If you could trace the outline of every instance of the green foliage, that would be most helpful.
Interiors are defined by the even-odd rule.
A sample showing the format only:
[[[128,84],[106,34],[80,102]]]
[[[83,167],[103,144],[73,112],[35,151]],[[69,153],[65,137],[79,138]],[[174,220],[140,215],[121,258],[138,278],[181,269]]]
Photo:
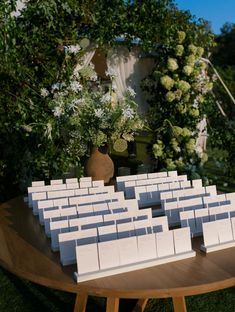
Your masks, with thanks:
[[[82,167],[83,163],[79,149],[79,141],[68,149],[68,137],[62,134],[62,124],[52,122],[54,117],[49,101],[45,101],[40,90],[44,88],[49,89],[55,83],[68,82],[77,60],[75,55],[69,57],[65,56],[64,46],[77,45],[84,36],[94,41],[101,47],[105,48],[118,44],[116,37],[121,36],[125,39],[124,44],[131,47],[133,39],[138,38],[142,50],[151,51],[158,45],[170,46],[175,40],[176,29],[184,29],[195,44],[207,41],[208,35],[207,24],[203,21],[197,21],[187,12],[180,12],[171,0],[160,0],[130,1],[114,0],[110,1],[98,0],[43,0],[39,1],[29,0],[24,10],[17,17],[11,14],[15,7],[16,0],[2,0],[0,10],[0,79],[1,83],[0,90],[0,177],[1,193],[11,196],[28,185],[31,179],[60,176],[64,172],[74,165]],[[172,100],[172,94],[167,95]],[[12,189],[12,195],[8,192]]]
[[[210,145],[213,147],[223,151],[222,156],[218,155],[217,160],[224,168],[227,175],[234,175],[235,139],[235,106],[222,85],[219,80],[216,80],[214,84],[214,90],[215,98],[211,101],[208,104],[205,108],[205,113],[207,114],[209,122],[208,127],[210,141]],[[212,58],[212,62],[233,96],[235,98],[235,61],[234,63],[235,55],[235,24],[226,23],[221,30],[221,34],[216,39],[217,44],[213,51]],[[216,104],[215,100],[217,100],[224,112],[225,116],[221,114],[219,109]],[[215,153],[214,157],[216,157]]]
[[[203,117],[203,106],[206,105],[207,97],[208,92],[212,90],[212,84],[209,77],[205,74],[205,65],[200,58],[205,51],[201,46],[197,46],[191,41],[192,35],[191,36],[182,31],[177,31],[174,36],[175,39],[170,46],[166,46],[158,47],[157,52],[156,66],[151,76],[144,81],[143,87],[147,92],[150,105],[149,122],[149,126],[154,135],[153,154],[157,160],[158,170],[163,169],[185,171],[196,174],[197,167],[202,165],[206,159],[206,155],[196,146],[197,132],[197,125]]]

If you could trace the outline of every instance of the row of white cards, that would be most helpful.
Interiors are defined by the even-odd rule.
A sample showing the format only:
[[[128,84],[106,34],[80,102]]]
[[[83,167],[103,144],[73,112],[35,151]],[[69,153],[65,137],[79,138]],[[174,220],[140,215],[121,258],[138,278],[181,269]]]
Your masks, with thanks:
[[[159,185],[167,183],[174,182],[187,181],[187,176],[185,175],[177,175],[173,176],[168,176],[164,177],[152,178],[138,180],[128,181],[124,182],[124,186],[125,194],[126,198],[135,198],[136,196],[135,192],[135,188],[139,186],[144,186]],[[191,183],[189,180],[189,185],[191,185]]]
[[[203,233],[204,243],[205,244],[201,245],[201,249],[207,253],[227,248],[234,247],[235,245],[235,218],[230,218],[232,219],[226,219],[213,221],[211,222],[203,223],[202,228],[203,226]]]
[[[185,192],[185,197],[191,193],[190,197],[194,197],[201,193],[205,194],[205,190],[203,187],[199,188],[195,188],[194,186],[191,186],[191,181],[178,181],[176,182],[171,182],[160,184],[151,185],[143,186],[138,186],[134,188],[135,193],[135,197],[138,201],[139,207],[148,207],[152,205],[157,205],[161,204],[164,205],[168,201],[173,198],[176,200],[180,196],[174,196],[179,193],[183,195]]]
[[[51,246],[54,251],[59,250],[59,244],[58,237],[59,233],[63,233],[76,230],[81,230],[106,225],[114,224],[115,222],[120,223],[126,222],[130,222],[132,218],[135,220],[142,219],[146,216],[152,218],[152,209],[146,209],[143,211],[133,211],[135,210],[129,211],[127,210],[119,213],[115,211],[111,210],[108,214],[103,213],[99,215],[95,215],[85,216],[79,217],[72,213],[70,216],[57,217],[53,218],[53,217],[48,220],[45,220],[45,230],[47,235],[51,237]]]
[[[232,204],[226,204],[224,205],[219,205],[215,207],[206,208],[187,211],[180,212],[181,227],[190,227],[191,232],[192,236],[197,236],[202,235],[202,224],[206,222],[209,222],[222,219],[226,219],[230,218],[235,217],[235,206]]]
[[[110,193],[111,194],[115,193],[114,186],[99,186],[101,187],[83,188],[82,189],[76,188],[72,188],[72,189],[48,191],[32,193],[32,201],[33,213],[36,215],[40,213],[40,207],[45,207],[53,200],[57,200],[57,201],[60,206],[59,201],[65,201],[67,198],[68,204],[62,204],[65,205],[73,205],[69,201],[70,198],[77,198],[82,196],[85,197],[89,197],[89,195],[94,195]],[[124,199],[124,194],[122,193],[121,192],[122,196]],[[74,200],[77,201],[77,199]]]
[[[212,185],[211,188],[209,187],[198,189],[194,192],[194,190],[191,190],[192,195],[191,196],[187,195],[185,199],[184,197],[174,198],[169,201],[162,202],[162,208],[165,214],[168,218],[168,221],[170,225],[179,225],[180,223],[180,212],[183,211],[193,210],[200,209],[207,207],[204,203],[204,199],[207,197],[209,198],[214,197],[214,192],[217,190]]]
[[[167,172],[162,172],[148,173],[133,175],[120,176],[116,177],[117,190],[120,191],[124,191],[125,193],[125,182],[128,181],[133,181],[137,180],[150,179],[161,178],[169,176],[176,176],[178,175],[177,171],[171,171]]]
[[[160,233],[137,236],[90,244],[78,246],[76,247],[77,265],[77,273],[76,277],[78,282],[126,272],[144,268],[195,256],[195,253],[192,249],[190,233],[189,227]]]
[[[80,230],[71,232],[63,233],[58,234],[58,237],[61,263],[64,265],[68,265],[76,262],[75,247],[81,245],[101,242],[106,241],[110,241],[118,239],[155,233],[166,231],[168,231],[167,217],[153,218],[152,219],[151,215],[144,215],[142,212],[142,215],[136,216],[119,216],[119,219],[113,220],[111,225],[105,225],[105,220],[102,225],[101,218],[100,219],[100,223],[84,224],[85,229]],[[76,220],[72,220],[75,225]],[[80,225],[81,229],[84,226]]]
[[[66,183],[63,183],[63,180],[51,180],[51,184],[46,186],[44,181],[36,181],[32,182],[32,186],[28,188],[28,203],[29,207],[32,207],[32,194],[40,192],[45,192],[67,190],[82,188],[100,187],[104,186],[104,182],[103,180],[97,181],[92,181],[90,177],[83,177],[85,178],[80,178],[79,183],[77,179],[66,179]]]

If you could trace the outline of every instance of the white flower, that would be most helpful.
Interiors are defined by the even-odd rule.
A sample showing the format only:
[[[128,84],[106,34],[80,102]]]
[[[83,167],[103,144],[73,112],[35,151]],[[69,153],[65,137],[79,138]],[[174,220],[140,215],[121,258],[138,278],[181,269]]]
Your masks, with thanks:
[[[135,97],[136,93],[132,87],[131,89],[130,85],[127,89],[128,94],[132,97]]]
[[[82,90],[83,86],[77,81],[73,81],[69,84],[71,85],[69,86],[72,91],[77,93]]]
[[[59,90],[66,85],[65,84],[64,82],[60,83],[58,82],[54,84],[53,84],[51,88],[52,93],[55,91]]]
[[[107,72],[106,70],[105,72],[106,76],[115,77],[117,76],[117,74],[113,68],[108,68]]]
[[[65,53],[72,54],[77,54],[81,49],[81,48],[78,44],[76,45],[72,45],[64,46],[65,52]]]
[[[59,106],[57,106],[52,110],[55,117],[60,117],[63,113],[62,108]]]
[[[99,118],[101,118],[104,114],[104,110],[100,108],[96,109],[95,109],[94,113],[95,111],[95,116]]]
[[[193,103],[192,107],[197,109],[199,105],[199,103],[197,99],[198,98],[195,98]]]
[[[49,91],[45,88],[42,88],[40,91],[41,96],[45,98],[46,97],[49,95]]]
[[[107,93],[103,95],[101,99],[101,103],[106,104],[104,103],[108,103],[112,101],[112,96],[108,93]]]
[[[79,105],[83,103],[83,99],[75,99],[71,101],[72,102],[68,104],[68,108],[72,110],[73,110]]]
[[[127,119],[128,118],[132,118],[134,114],[134,110],[132,108],[128,107],[127,108],[123,108],[122,110],[123,114],[123,117]]]

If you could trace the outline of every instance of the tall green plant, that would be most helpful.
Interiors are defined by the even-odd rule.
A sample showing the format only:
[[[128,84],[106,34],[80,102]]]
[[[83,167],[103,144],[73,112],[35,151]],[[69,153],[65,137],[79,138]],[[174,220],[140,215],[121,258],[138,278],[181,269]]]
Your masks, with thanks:
[[[158,169],[164,168],[170,170],[177,169],[181,171],[187,171],[190,173],[196,173],[198,165],[200,165],[206,160],[207,156],[200,147],[196,145],[196,141],[198,133],[197,129],[197,125],[203,117],[203,107],[206,103],[208,92],[212,90],[212,83],[206,72],[206,67],[201,58],[204,52],[204,48],[193,44],[184,31],[177,31],[175,35],[175,39],[170,46],[162,46],[157,49],[156,67],[151,77],[146,79],[144,83],[144,88],[147,92],[150,105],[149,121],[149,125],[154,137],[153,153],[158,162]]]

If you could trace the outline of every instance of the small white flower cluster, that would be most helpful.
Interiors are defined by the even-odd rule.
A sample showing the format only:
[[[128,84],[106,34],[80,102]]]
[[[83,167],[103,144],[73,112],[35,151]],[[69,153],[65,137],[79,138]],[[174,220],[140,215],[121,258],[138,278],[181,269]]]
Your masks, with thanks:
[[[95,114],[96,117],[101,118],[104,114],[104,110],[100,108],[94,110]]]
[[[127,107],[122,109],[123,115],[123,116],[125,119],[132,118],[133,118],[134,112],[134,111],[131,107]]]
[[[72,91],[76,93],[80,92],[81,91],[82,91],[83,86],[78,81],[74,80],[75,81],[71,81],[70,86],[69,86]]]
[[[127,89],[127,93],[130,95],[128,96],[135,97],[136,93],[132,87],[131,89],[130,85]]]
[[[41,96],[45,98],[46,97],[49,95],[49,91],[45,88],[42,88],[40,91]]]
[[[103,95],[100,101],[101,101],[101,103],[105,104],[106,103],[110,103],[112,100],[112,96],[108,93],[107,93]]]
[[[61,106],[55,106],[52,111],[55,117],[59,117],[58,118],[62,116],[63,114],[63,110]]]
[[[65,53],[70,54],[77,54],[81,49],[81,48],[77,43],[76,45],[72,45],[64,46]]]

